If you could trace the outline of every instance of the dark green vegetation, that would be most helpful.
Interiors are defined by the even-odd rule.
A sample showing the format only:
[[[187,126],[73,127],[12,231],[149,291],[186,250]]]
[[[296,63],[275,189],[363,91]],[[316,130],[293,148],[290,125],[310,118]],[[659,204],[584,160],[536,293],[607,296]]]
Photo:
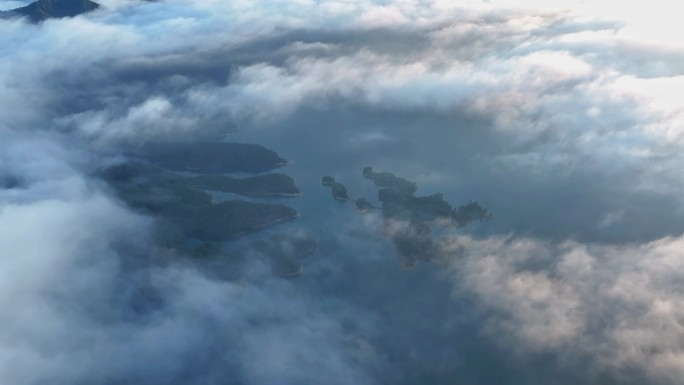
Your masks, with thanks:
[[[444,201],[442,194],[436,194],[428,196],[416,197],[410,194],[391,188],[381,188],[378,193],[378,198],[383,204],[383,213],[386,219],[404,220],[414,223],[419,223],[441,219],[442,220],[450,220],[453,211],[451,206],[448,202]]]
[[[415,266],[417,259],[424,259],[429,260],[434,258],[437,254],[439,250],[435,242],[430,235],[429,231],[422,233],[417,233],[410,231],[400,232],[391,237],[398,255],[402,260],[405,268],[411,268]]]
[[[24,7],[15,9],[9,12],[21,16],[28,17],[31,21],[37,23],[52,18],[73,17],[96,9],[100,7],[98,3],[88,0],[38,0]]]
[[[492,219],[492,214],[476,202],[472,201],[465,205],[455,209],[444,199],[443,194],[439,193],[427,196],[413,196],[417,188],[415,183],[397,177],[390,173],[374,173],[372,168],[368,167],[363,170],[364,177],[372,179],[377,186],[387,186],[379,190],[378,197],[382,204],[383,215],[385,219],[387,230],[393,241],[398,255],[403,259],[405,267],[411,267],[415,265],[417,259],[432,259],[438,255],[439,247],[431,235],[431,227],[435,225],[463,227],[475,221],[486,221]]]
[[[185,177],[152,165],[134,161],[115,166],[106,170],[104,175],[110,180],[131,182],[145,180],[166,185],[182,186],[186,189],[212,190],[233,193],[246,196],[284,197],[300,195],[300,191],[295,184],[293,179],[287,175],[279,173],[267,174],[243,178],[235,178],[224,175],[202,175]]]
[[[228,171],[256,172],[284,165],[285,161],[274,152],[261,146],[231,143],[161,143],[149,144],[136,152],[136,156],[143,159],[115,165],[101,171],[100,176],[113,188],[120,199],[131,207],[155,219],[155,237],[158,245],[172,253],[191,257],[223,279],[239,279],[254,260],[270,265],[273,274],[283,277],[294,276],[303,270],[298,260],[316,250],[316,242],[309,234],[281,234],[253,240],[245,246],[232,240],[292,220],[300,216],[295,210],[283,204],[269,204],[236,199],[215,203],[208,190],[227,192],[248,196],[269,197],[288,197],[300,195],[300,191],[288,175],[275,173],[239,178],[216,173]],[[180,175],[170,170],[191,170],[211,173],[189,176]]]
[[[321,184],[324,186],[331,186],[335,183],[335,179],[333,177],[327,176],[323,176],[321,179]]]
[[[374,207],[371,202],[363,198],[358,198],[355,202],[357,209],[361,212],[366,212],[370,211],[374,209]]]
[[[170,217],[179,223],[181,230],[188,236],[199,239],[218,242],[230,240],[248,233],[264,229],[285,221],[293,220],[299,215],[293,208],[280,204],[269,204],[249,202],[240,200],[231,200],[222,203],[205,205],[198,207],[181,207],[181,209],[165,211]]]
[[[321,184],[326,187],[330,187],[331,189],[332,197],[336,200],[344,202],[350,199],[347,188],[341,183],[335,181],[335,179],[329,176],[323,176],[321,179]]]
[[[447,202],[443,199],[443,194],[439,193],[427,196],[417,197],[392,188],[384,188],[379,190],[378,198],[383,204],[383,213],[386,218],[407,221],[411,223],[423,223],[433,221],[446,221],[450,224],[460,227],[465,226],[475,221],[485,221],[491,219],[492,215],[488,210],[480,206],[479,203],[472,201],[455,209]]]
[[[297,217],[298,213],[293,209],[281,204],[268,204],[251,202],[240,200],[231,200],[217,204],[213,203],[211,195],[190,183],[193,178],[184,178],[156,167],[133,162],[112,167],[104,171],[103,176],[115,189],[119,197],[130,206],[147,214],[167,219],[166,227],[174,227],[175,229],[168,228],[164,233],[179,232],[185,237],[217,242],[230,240],[245,234],[257,231]],[[248,187],[254,184],[248,181]]]
[[[236,172],[261,173],[286,165],[289,163],[273,151],[259,145],[250,144],[219,142],[158,142],[145,145],[135,154],[160,167],[176,171],[187,171],[205,174],[216,174]]]
[[[349,197],[347,189],[344,185],[338,182],[334,182],[331,186],[332,195],[334,199],[341,201],[345,201],[349,199]]]
[[[413,267],[418,259],[432,260],[439,255],[439,243],[433,239],[431,229],[435,226],[445,226],[464,227],[476,221],[486,221],[491,220],[492,214],[476,202],[472,201],[455,209],[446,201],[441,193],[425,196],[414,196],[417,189],[417,184],[387,172],[375,172],[372,167],[366,167],[361,171],[364,178],[372,180],[379,189],[378,198],[382,205],[382,211],[385,222],[385,232],[392,239],[398,256],[402,258],[404,266],[408,268]],[[359,197],[356,201],[357,209],[363,213],[373,209],[373,205],[365,199]],[[335,185],[343,186],[338,183],[332,183],[333,196],[339,199],[335,194]],[[344,195],[349,199],[345,188]]]
[[[466,226],[471,223],[475,221],[485,221],[490,220],[494,216],[486,209],[479,205],[480,204],[471,200],[468,204],[459,206],[460,207],[452,212],[452,218],[458,226]]]
[[[377,187],[388,187],[403,193],[412,194],[417,191],[417,184],[396,176],[394,174],[387,172],[375,172],[372,167],[365,167],[362,172],[364,178],[372,180]]]
[[[185,183],[201,189],[228,192],[248,196],[275,196],[279,197],[294,196],[300,196],[300,191],[296,186],[293,179],[287,175],[280,173],[272,173],[246,178],[235,178],[223,175],[202,175],[194,177],[184,178]]]

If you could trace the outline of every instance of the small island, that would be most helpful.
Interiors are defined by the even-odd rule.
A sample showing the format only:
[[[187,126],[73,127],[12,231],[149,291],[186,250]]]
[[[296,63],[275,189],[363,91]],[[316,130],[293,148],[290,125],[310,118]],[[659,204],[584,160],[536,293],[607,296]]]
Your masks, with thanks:
[[[331,189],[333,198],[339,201],[347,201],[349,198],[348,192],[346,187],[342,184],[338,182],[336,182],[331,185]]]
[[[144,213],[165,219],[169,225],[175,228],[186,237],[211,242],[223,242],[288,221],[296,219],[299,215],[297,211],[282,204],[274,204],[258,203],[235,199],[220,203],[214,203],[211,195],[191,183],[192,178],[185,178],[157,167],[137,162],[129,162],[108,168],[102,171],[102,176],[114,189],[120,199],[130,206]],[[254,186],[251,181],[248,186]]]
[[[368,166],[361,171],[364,178],[372,180],[377,187],[383,187],[392,188],[403,193],[412,194],[417,191],[417,183],[398,177],[391,173],[387,172],[375,172],[372,167]]]
[[[321,184],[326,187],[330,187],[331,189],[332,197],[336,200],[341,202],[345,202],[350,199],[347,188],[341,182],[336,182],[334,178],[329,176],[323,176],[321,179]]]
[[[385,223],[384,233],[391,239],[395,247],[397,256],[401,258],[403,266],[408,269],[414,267],[419,259],[432,260],[438,256],[440,247],[438,242],[433,239],[431,229],[435,226],[445,227],[450,226],[461,228],[477,221],[487,221],[492,219],[492,214],[478,203],[472,201],[455,209],[444,198],[443,194],[439,193],[425,196],[414,196],[417,189],[416,183],[397,176],[389,172],[375,172],[372,167],[365,167],[362,171],[362,177],[373,181],[378,190],[378,199],[382,205],[381,209]],[[341,200],[350,199],[345,187],[330,177],[323,177],[322,184],[330,183],[335,198]],[[358,211],[364,213],[374,208],[371,202],[363,198],[354,200]]]
[[[321,184],[324,186],[328,186],[328,187],[335,183],[335,179],[333,177],[329,176],[323,176],[321,179]]]

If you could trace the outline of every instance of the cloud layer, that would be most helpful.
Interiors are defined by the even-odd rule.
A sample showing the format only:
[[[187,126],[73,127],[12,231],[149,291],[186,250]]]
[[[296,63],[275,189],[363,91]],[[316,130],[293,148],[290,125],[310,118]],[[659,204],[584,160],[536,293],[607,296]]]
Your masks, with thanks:
[[[145,3],[109,0],[102,9],[82,17],[30,25],[21,20],[0,20],[0,161],[0,320],[0,382],[16,384],[255,384],[328,382],[341,384],[452,383],[463,384],[678,383],[682,373],[680,257],[684,227],[681,192],[683,112],[678,94],[684,74],[682,47],[630,6],[613,16],[608,0],[591,6],[570,2],[552,7],[529,2],[371,1],[171,1]],[[267,145],[294,162],[288,169],[304,194],[294,205],[303,215],[298,225],[318,234],[320,249],[297,281],[274,278],[258,260],[248,264],[242,281],[219,280],[221,266],[191,262],[154,244],[153,220],[128,209],[96,175],[100,166],[124,159],[129,148],[153,139],[219,139],[225,138]],[[441,263],[402,270],[376,216],[359,217],[348,207],[336,207],[319,184],[320,175],[333,175],[357,195],[376,201],[376,190],[359,176],[362,168],[369,165],[417,181],[420,195],[439,192],[456,205],[475,198],[494,212],[496,220],[459,233],[443,233]]]

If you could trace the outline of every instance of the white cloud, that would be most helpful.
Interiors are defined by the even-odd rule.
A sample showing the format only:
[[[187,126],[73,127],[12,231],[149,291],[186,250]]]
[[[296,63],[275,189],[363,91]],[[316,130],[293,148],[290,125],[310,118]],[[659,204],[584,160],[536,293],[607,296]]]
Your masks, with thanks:
[[[474,295],[484,308],[493,311],[487,325],[490,337],[508,348],[532,352],[549,352],[563,356],[571,363],[590,357],[594,365],[590,370],[623,370],[636,366],[646,371],[654,381],[672,381],[684,374],[684,366],[678,358],[684,354],[684,341],[681,337],[684,297],[679,289],[683,268],[682,250],[684,237],[666,238],[642,245],[602,246],[568,242],[556,245],[533,239],[497,237],[481,240],[460,237],[446,241],[445,263],[450,266],[460,295]]]

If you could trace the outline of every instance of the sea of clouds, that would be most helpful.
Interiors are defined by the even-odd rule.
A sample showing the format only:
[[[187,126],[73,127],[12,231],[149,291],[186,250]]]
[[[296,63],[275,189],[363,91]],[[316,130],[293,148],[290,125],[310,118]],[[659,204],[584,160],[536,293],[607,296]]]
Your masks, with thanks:
[[[0,276],[0,382],[10,384],[393,384],[677,384],[684,375],[684,213],[683,198],[684,110],[680,93],[684,83],[684,45],[676,39],[676,21],[666,2],[649,2],[649,10],[609,1],[538,4],[533,1],[320,1],[102,0],[103,8],[82,17],[29,24],[23,20],[0,20]],[[224,281],[207,272],[210,268],[164,252],[152,240],[153,219],[127,208],[97,175],[102,166],[124,159],[127,150],[151,140],[227,139],[264,144],[295,163],[282,171],[293,175],[304,195],[288,202],[304,215],[294,224],[318,235],[319,250],[304,263],[304,274],[292,281],[274,277],[256,261],[242,281]],[[475,199],[494,213],[494,221],[440,233],[441,255],[436,263],[422,263],[413,270],[403,270],[376,214],[361,217],[351,208],[335,204],[318,180],[327,173],[346,183],[353,195],[375,200],[376,190],[360,177],[361,168],[368,165],[417,181],[420,195],[441,192],[455,206]]]

